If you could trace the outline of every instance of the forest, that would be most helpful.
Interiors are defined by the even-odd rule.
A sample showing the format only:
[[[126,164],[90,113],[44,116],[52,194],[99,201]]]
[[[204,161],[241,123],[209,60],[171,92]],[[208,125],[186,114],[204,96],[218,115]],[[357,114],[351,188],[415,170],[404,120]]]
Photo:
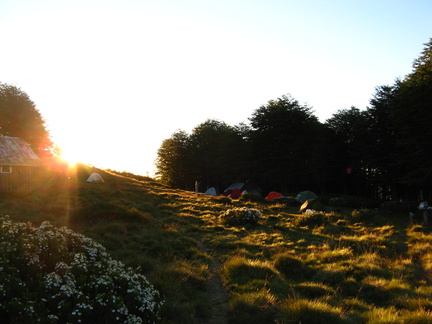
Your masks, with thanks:
[[[302,190],[313,190],[320,194],[335,194],[352,195],[381,200],[430,200],[432,196],[432,157],[430,140],[432,136],[432,37],[419,56],[414,60],[411,73],[389,85],[377,86],[368,106],[363,110],[355,107],[339,110],[323,123],[315,116],[312,108],[299,102],[288,94],[273,100],[255,110],[247,123],[232,126],[218,120],[208,120],[195,127],[190,134],[182,130],[177,131],[163,141],[158,151],[156,164],[160,180],[175,188],[192,190],[195,182],[199,181],[201,189],[213,186],[222,190],[235,181],[252,181],[265,191],[276,190],[287,194]]]

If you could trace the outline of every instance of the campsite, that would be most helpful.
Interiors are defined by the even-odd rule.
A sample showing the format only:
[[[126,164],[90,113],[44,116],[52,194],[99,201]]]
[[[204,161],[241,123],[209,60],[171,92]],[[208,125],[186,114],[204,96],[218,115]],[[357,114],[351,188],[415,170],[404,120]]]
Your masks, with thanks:
[[[414,223],[408,218],[409,203],[395,202],[373,207],[353,197],[318,197],[325,210],[300,213],[301,202],[291,198],[266,201],[264,195],[257,202],[249,193],[236,198],[203,194],[170,188],[150,178],[79,165],[66,176],[50,174],[39,183],[38,190],[32,193],[2,195],[0,201],[1,212],[17,224],[29,223],[36,227],[48,221],[57,228],[65,226],[101,244],[112,258],[140,271],[160,294],[163,303],[158,316],[161,323],[430,323],[432,319],[432,289],[431,228],[420,221]],[[34,313],[14,311],[15,317],[32,322],[36,318]],[[105,182],[92,183],[87,181],[95,171]],[[34,302],[34,294],[19,296],[29,298],[41,310],[48,305]],[[235,222],[228,222],[227,215],[237,217]],[[2,295],[2,304],[8,306],[6,296]],[[3,307],[1,318],[8,318]]]
[[[28,95],[17,86],[0,83],[0,299],[0,323],[160,323],[208,324],[391,323],[432,323],[432,228],[430,222],[432,191],[432,171],[430,156],[432,84],[431,73],[432,42],[431,38],[420,57],[414,61],[413,72],[391,86],[379,86],[365,111],[355,107],[338,111],[323,124],[315,115],[312,108],[285,94],[253,111],[248,124],[230,125],[222,121],[209,119],[188,132],[178,130],[162,142],[155,161],[156,173],[151,177],[63,159],[60,148],[54,143],[43,118]],[[129,158],[113,143],[108,143],[110,157]],[[135,149],[147,140],[138,139]]]

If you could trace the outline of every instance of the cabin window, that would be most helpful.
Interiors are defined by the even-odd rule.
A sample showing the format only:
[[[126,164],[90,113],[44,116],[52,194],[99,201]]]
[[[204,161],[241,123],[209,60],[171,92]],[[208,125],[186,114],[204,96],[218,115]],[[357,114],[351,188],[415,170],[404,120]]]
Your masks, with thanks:
[[[12,167],[10,166],[0,166],[0,173],[12,173]]]

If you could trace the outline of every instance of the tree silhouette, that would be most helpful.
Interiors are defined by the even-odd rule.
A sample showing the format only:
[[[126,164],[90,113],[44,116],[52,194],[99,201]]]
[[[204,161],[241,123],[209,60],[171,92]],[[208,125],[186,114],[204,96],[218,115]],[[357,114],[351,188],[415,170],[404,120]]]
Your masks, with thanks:
[[[395,131],[397,150],[397,162],[400,172],[399,181],[406,184],[420,186],[428,186],[432,181],[432,176],[431,149],[430,140],[432,137],[432,38],[425,46],[424,50],[419,57],[414,61],[413,70],[406,78],[401,81],[397,81],[394,104],[391,114],[392,123]]]
[[[395,139],[395,131],[391,119],[391,115],[395,102],[395,86],[381,86],[376,88],[376,92],[370,101],[370,105],[367,110],[369,138],[368,149],[373,172],[373,177],[372,181],[375,192],[374,196],[389,199],[393,198],[398,199],[396,188],[396,180],[398,176],[396,165],[397,153]]]
[[[196,174],[197,179],[204,181],[206,186],[224,187],[235,181],[242,181],[249,176],[248,163],[250,160],[250,151],[247,143],[242,136],[242,131],[240,127],[232,127],[223,122],[215,120],[209,120],[199,125],[194,129],[190,138],[194,160],[194,170],[200,172]]]
[[[327,126],[334,131],[338,142],[342,145],[342,149],[344,154],[341,158],[341,162],[344,166],[345,172],[345,178],[343,181],[344,186],[343,189],[344,193],[354,194],[358,195],[364,193],[364,187],[368,182],[373,171],[369,151],[370,135],[368,125],[368,120],[366,112],[354,107],[348,109],[340,110],[326,121]]]
[[[157,158],[156,162],[157,170],[157,174],[161,179],[164,182],[173,187],[188,189],[192,188],[190,183],[192,180],[191,169],[192,169],[191,165],[192,161],[189,150],[190,146],[189,135],[183,131],[177,131],[170,138],[163,141],[162,144],[157,153]]]
[[[315,174],[318,167],[319,158],[315,155],[319,148],[322,126],[312,112],[311,108],[305,105],[300,105],[298,101],[287,95],[283,96],[275,100],[271,100],[266,104],[255,111],[250,119],[252,130],[250,134],[250,140],[252,144],[254,157],[256,162],[255,174],[260,177],[261,182],[273,187],[277,190],[296,190],[312,184],[316,182]]]
[[[50,138],[49,133],[45,126],[45,122],[40,113],[36,108],[35,104],[30,99],[28,95],[20,89],[12,85],[0,83],[0,134],[6,136],[19,137],[25,140],[37,154],[52,148],[53,144]]]

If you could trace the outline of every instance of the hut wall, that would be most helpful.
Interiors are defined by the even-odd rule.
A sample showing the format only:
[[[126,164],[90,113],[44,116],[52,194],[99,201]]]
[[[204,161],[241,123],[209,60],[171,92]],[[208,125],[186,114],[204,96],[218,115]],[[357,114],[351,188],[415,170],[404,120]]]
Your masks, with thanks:
[[[12,166],[12,173],[0,173],[0,192],[30,192],[35,190],[36,182],[37,168],[28,166]]]

